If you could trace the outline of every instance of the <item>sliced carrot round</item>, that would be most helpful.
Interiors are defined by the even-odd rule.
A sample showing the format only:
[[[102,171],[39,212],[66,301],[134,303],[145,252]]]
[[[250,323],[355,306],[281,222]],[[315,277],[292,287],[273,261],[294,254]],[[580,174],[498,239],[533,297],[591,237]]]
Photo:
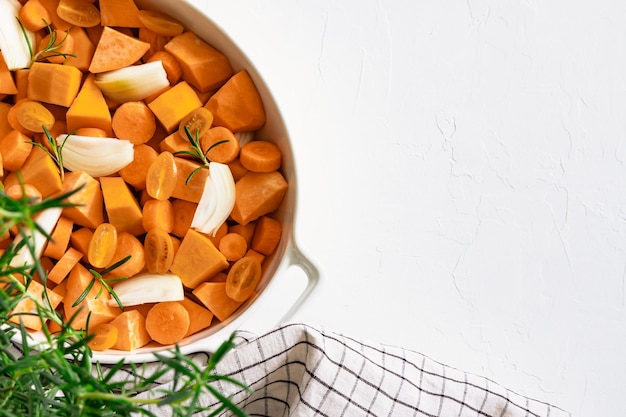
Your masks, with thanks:
[[[114,225],[107,223],[101,223],[95,230],[91,238],[88,248],[88,254],[87,259],[91,265],[97,268],[103,268],[110,264],[116,251],[117,243],[117,230]]]
[[[208,159],[213,162],[217,162],[227,164],[236,159],[240,151],[240,146],[238,138],[228,128],[217,126],[208,130],[208,132],[201,138],[201,147],[206,154]]]
[[[137,16],[142,24],[148,29],[159,35],[166,36],[175,36],[183,33],[184,27],[181,23],[169,16],[156,11],[146,10],[139,10]]]
[[[179,302],[162,302],[154,305],[147,313],[145,326],[148,333],[152,339],[161,344],[168,345],[176,343],[184,338],[189,328],[190,322],[190,317],[188,312]]]
[[[213,120],[213,116],[210,111],[203,107],[199,107],[188,114],[182,119],[179,125],[179,133],[185,140],[189,140],[185,129],[187,129],[193,138],[197,138],[199,139],[203,137],[211,127]]]
[[[15,117],[20,126],[30,132],[35,132],[40,133],[44,132],[44,127],[49,130],[52,128],[55,122],[55,117],[48,109],[39,102],[28,100],[19,101],[14,107],[15,111]]]
[[[246,254],[247,248],[247,243],[244,237],[237,233],[228,233],[219,240],[218,248],[221,253],[225,256],[227,260],[232,261],[236,261],[242,258]]]
[[[172,153],[166,151],[160,153],[156,159],[151,164],[146,175],[146,190],[149,196],[158,200],[165,200],[170,198],[176,186],[177,180],[177,169],[174,157]]]
[[[116,344],[118,337],[119,332],[117,327],[109,323],[103,323],[95,326],[89,329],[89,334],[93,336],[89,341],[88,345],[92,350],[97,351],[101,351],[106,350],[112,348]]]
[[[109,137],[104,129],[92,127],[81,127],[76,130],[75,135],[80,136],[96,137],[100,138],[104,138]]]
[[[247,169],[254,172],[271,172],[277,170],[281,165],[282,154],[279,148],[271,142],[258,140],[250,142],[243,146],[240,151],[240,163]]]
[[[232,265],[227,276],[225,289],[228,296],[232,299],[240,302],[244,301],[251,296],[260,280],[262,269],[259,260],[255,257],[244,256]]]
[[[114,111],[111,122],[113,131],[118,138],[128,140],[135,145],[146,143],[152,138],[156,130],[156,120],[154,114],[143,101],[130,101],[122,104]]]
[[[174,246],[172,238],[167,232],[159,228],[152,228],[146,234],[144,242],[145,262],[148,272],[158,274],[164,274],[168,272],[172,264],[174,257]]]

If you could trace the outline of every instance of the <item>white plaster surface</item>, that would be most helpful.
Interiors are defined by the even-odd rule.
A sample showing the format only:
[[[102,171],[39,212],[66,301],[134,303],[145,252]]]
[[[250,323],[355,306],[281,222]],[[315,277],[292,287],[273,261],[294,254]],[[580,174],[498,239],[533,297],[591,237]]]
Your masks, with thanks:
[[[288,125],[296,158],[300,194],[296,228],[298,245],[323,273],[321,283],[293,318],[358,337],[417,350],[444,363],[488,377],[520,393],[553,403],[581,417],[626,415],[626,53],[626,2],[619,0],[388,0],[273,0],[197,0],[193,3],[206,12],[250,57],[273,92]]]

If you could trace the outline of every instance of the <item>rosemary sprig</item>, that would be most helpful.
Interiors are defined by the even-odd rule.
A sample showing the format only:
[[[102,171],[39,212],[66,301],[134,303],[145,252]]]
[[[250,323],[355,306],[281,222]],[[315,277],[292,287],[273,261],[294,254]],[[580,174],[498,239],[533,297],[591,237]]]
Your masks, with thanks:
[[[100,289],[94,298],[99,298],[104,288],[117,303],[122,311],[124,307],[121,301],[109,283],[121,281],[128,279],[129,278],[124,277],[109,279],[102,278],[103,276],[114,270],[130,260],[131,256],[130,254],[114,264],[99,272],[93,269],[89,269],[89,272],[94,276],[83,292],[79,296],[76,301],[72,305],[72,307],[77,307],[87,296],[97,281],[101,284]]]
[[[76,54],[64,53],[59,50],[68,37],[69,35],[69,29],[65,32],[65,36],[57,44],[58,36],[57,31],[53,29],[45,19],[44,20],[49,37],[47,44],[39,51],[35,52],[25,28],[19,18],[16,18],[27,44],[31,60],[33,62],[54,57],[61,57],[65,60],[70,57],[76,58]]]
[[[42,144],[34,141],[28,142],[31,144],[40,148],[50,156],[57,166],[59,170],[61,181],[63,181],[64,177],[64,166],[63,159],[62,150],[67,140],[70,136],[70,134],[66,135],[61,144],[58,144],[56,140],[45,126],[42,126],[49,148]]]
[[[72,328],[73,316],[64,323],[46,300],[30,294],[29,289],[35,273],[39,274],[45,284],[46,272],[35,255],[32,240],[25,238],[9,246],[0,256],[0,416],[82,416],[87,417],[106,416],[157,416],[148,406],[161,408],[165,414],[177,417],[196,415],[201,411],[210,415],[227,410],[238,416],[246,416],[229,397],[224,395],[212,385],[215,381],[223,381],[245,389],[245,385],[229,377],[215,374],[215,366],[234,345],[232,337],[215,352],[206,367],[200,367],[176,348],[169,354],[159,355],[157,365],[153,368],[134,364],[126,365],[121,361],[106,368],[97,363],[92,363],[93,355],[88,345],[89,337],[83,331]],[[38,202],[25,198],[13,200],[0,190],[0,231],[16,227],[24,237],[31,236],[38,227],[34,219],[41,211],[51,208],[69,206],[65,200],[76,190],[54,198],[47,198]],[[45,340],[41,343],[33,341],[30,333],[19,318],[26,314],[38,316],[42,323],[49,319],[59,324],[60,330],[51,333],[44,324],[41,332]],[[29,265],[10,265],[16,251],[25,247],[31,251],[33,263]],[[16,314],[13,309],[27,297],[36,307],[34,312]],[[199,404],[198,398],[212,395],[218,402],[217,408],[209,410]],[[158,389],[158,381],[166,375],[174,374],[174,387]],[[18,353],[13,347],[13,339],[21,342],[23,353]],[[150,397],[136,395],[150,390],[157,390]],[[129,381],[126,375],[133,375]]]
[[[174,152],[174,155],[189,155],[199,160],[202,164],[191,172],[188,176],[185,182],[186,186],[190,182],[193,176],[199,171],[204,168],[209,168],[210,162],[207,155],[214,147],[229,141],[228,139],[218,141],[213,144],[203,153],[198,134],[199,130],[196,130],[195,135],[192,135],[187,126],[184,126],[184,130],[187,138],[190,143],[190,150],[185,150]]]

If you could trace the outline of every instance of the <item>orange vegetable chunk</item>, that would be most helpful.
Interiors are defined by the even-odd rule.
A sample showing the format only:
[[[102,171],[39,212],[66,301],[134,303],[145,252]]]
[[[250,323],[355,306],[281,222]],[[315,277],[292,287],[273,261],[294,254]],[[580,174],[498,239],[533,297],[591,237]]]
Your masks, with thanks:
[[[213,244],[208,237],[190,228],[185,235],[175,256],[170,271],[181,278],[183,285],[189,288],[194,288],[205,280],[229,266],[226,259]]]
[[[265,124],[266,117],[264,107],[260,96],[251,78],[246,70],[242,70],[230,78],[208,101],[205,106],[214,116],[214,125],[227,127],[234,132],[257,130]]]
[[[164,345],[168,345],[176,343],[183,339],[188,331],[190,323],[190,317],[188,311],[178,302],[171,301],[169,302],[163,302],[155,304],[149,311],[146,318],[146,329],[151,338],[157,342]]]
[[[242,147],[239,155],[241,163],[248,170],[256,172],[270,172],[278,170],[280,168],[282,159],[282,153],[276,145],[268,141],[256,140],[248,143]]]
[[[232,315],[233,312],[243,304],[243,302],[235,301],[226,294],[226,282],[204,282],[194,289],[193,293],[202,303],[206,307],[214,314],[216,318],[222,322]]]
[[[168,233],[172,232],[174,228],[174,210],[172,202],[169,200],[162,200],[150,199],[144,203],[142,210],[143,216],[143,224],[144,230],[148,231],[157,227]]]
[[[29,70],[28,85],[28,98],[32,100],[68,107],[71,105],[80,88],[82,79],[82,74],[80,70],[73,66],[48,63],[34,62]]]
[[[54,48],[54,52],[50,52],[42,54],[41,58],[46,60],[51,63],[62,64],[67,60],[63,55],[72,53],[74,48],[74,40],[70,33],[53,29],[51,32],[41,38],[38,50],[42,51],[48,48]]]
[[[67,249],[72,231],[73,225],[73,221],[65,217],[61,216],[58,221],[51,234],[51,240],[48,241],[44,250],[43,255],[44,256],[56,259],[60,259],[65,253]]]
[[[70,272],[81,259],[83,256],[81,252],[75,249],[70,247],[60,259],[56,263],[48,273],[48,280],[57,284],[61,283],[68,275]]]
[[[181,238],[184,237],[187,231],[190,227],[198,204],[185,200],[175,199],[172,201],[172,205],[174,216],[174,222],[172,234]]]
[[[10,70],[9,70],[7,65],[1,53],[0,55],[0,94],[11,94],[9,95],[17,94],[18,90]]]
[[[116,250],[110,263],[107,268],[122,260],[130,255],[130,258],[124,263],[107,274],[106,273],[106,278],[129,278],[141,272],[145,267],[145,257],[143,245],[139,239],[130,233],[124,232],[119,232],[117,240],[117,245]]]
[[[111,297],[108,291],[101,288],[100,282],[96,281],[91,289],[83,300],[78,305],[74,306],[73,305],[87,288],[94,277],[85,267],[78,263],[71,271],[67,279],[67,292],[64,298],[63,306],[66,319],[67,318],[75,317],[72,326],[76,329],[85,329],[88,316],[90,325],[95,326],[101,323],[109,322],[120,313],[120,308],[109,306],[108,302]]]
[[[24,183],[36,184],[43,198],[47,197],[62,190],[62,184],[59,172],[57,166],[50,156],[43,150],[38,147],[32,147],[32,150],[24,163],[19,170],[21,174]],[[15,184],[19,184],[19,181],[15,173],[12,173],[5,178],[4,184],[5,188]]]
[[[8,103],[0,102],[0,139],[14,129],[9,124],[7,116],[9,112],[13,106]]]
[[[133,28],[138,28],[143,26],[138,17],[139,10],[134,1],[132,0],[99,0],[101,23],[102,26],[124,27]]]
[[[139,235],[145,232],[142,223],[142,211],[128,186],[121,177],[101,177],[100,180],[105,209],[110,223],[115,226],[118,232],[128,232],[135,235]]]
[[[204,329],[208,328],[211,324],[214,316],[212,312],[206,308],[194,302],[186,297],[177,303],[181,304],[186,309],[190,317],[190,323],[189,328],[185,336],[186,337]]]
[[[134,157],[132,162],[131,162],[119,171],[119,175],[129,184],[137,190],[141,190],[145,189],[146,183],[146,174],[150,166],[158,156],[158,152],[153,148],[146,144],[134,145]]]
[[[230,163],[236,159],[240,152],[240,144],[238,138],[227,128],[221,126],[217,126],[210,129],[201,139],[201,147],[206,154],[209,160],[213,162],[217,162],[226,164]]]
[[[121,104],[115,111],[112,118],[112,128],[117,138],[128,140],[135,145],[146,143],[152,138],[156,130],[156,125],[155,116],[143,101],[132,101]]]
[[[243,225],[275,210],[279,207],[287,190],[288,185],[284,178],[278,171],[267,173],[262,173],[250,172],[240,179],[236,184],[236,198],[234,207],[231,213],[231,217],[237,222]]]
[[[243,257],[248,249],[248,245],[244,237],[236,233],[228,233],[219,240],[218,247],[220,251],[229,261],[236,261]]]
[[[0,153],[2,157],[4,168],[11,171],[16,171],[22,166],[30,154],[33,147],[31,143],[32,139],[19,131],[13,130],[0,139]]]
[[[118,333],[117,342],[112,346],[115,349],[131,352],[146,345],[152,340],[146,329],[146,318],[137,310],[125,310],[109,323],[118,329]]]
[[[148,105],[159,121],[169,134],[179,127],[180,121],[188,114],[195,109],[201,107],[202,103],[193,89],[185,81],[181,81],[152,100]]]
[[[26,297],[19,301],[18,303],[12,311],[13,314],[9,320],[14,323],[18,323],[23,322],[24,326],[32,330],[40,330],[43,326],[42,320],[37,314],[37,307],[34,300],[28,297]],[[32,298],[36,299],[39,303],[49,306],[52,311],[62,302],[62,296],[51,290],[47,290],[43,285],[32,279],[28,286],[27,291]],[[50,303],[47,302],[43,291],[46,291]]]
[[[148,51],[150,44],[147,43],[105,25],[96,48],[88,71],[95,74],[117,69],[131,65],[140,60],[143,55]]]
[[[201,169],[194,174],[190,181],[186,183],[188,176],[201,165],[198,163],[184,158],[174,157],[177,168],[176,184],[172,192],[172,197],[189,201],[196,203],[199,202],[204,190],[204,186],[209,173],[208,169]]]
[[[205,42],[192,32],[186,32],[172,38],[164,47],[165,50],[173,55],[180,63],[183,73],[183,79],[195,87],[202,92],[205,92],[217,88],[232,76],[232,68],[228,59],[225,55]]]
[[[74,44],[71,53],[76,56],[68,56],[64,64],[74,66],[84,72],[87,72],[95,50],[95,46],[91,41],[85,29],[78,26],[75,26],[70,29],[70,35],[74,41]]]
[[[83,187],[68,198],[67,202],[75,205],[71,207],[65,207],[63,210],[63,215],[78,225],[94,229],[104,221],[103,202],[103,197],[99,182],[88,174],[82,171],[65,173],[63,184],[63,192],[68,192]]]
[[[89,334],[92,338],[89,340],[88,344],[91,349],[95,351],[103,351],[112,348],[117,343],[118,335],[118,328],[112,324],[108,323],[103,323],[89,328]]]
[[[35,32],[46,27],[46,22],[52,22],[52,17],[40,0],[28,0],[20,9],[18,12],[18,17],[23,26],[28,30]]]
[[[66,113],[67,131],[72,132],[80,128],[99,128],[106,132],[108,136],[112,135],[112,118],[106,101],[100,89],[95,83],[95,75],[89,74],[86,78],[79,92]]]
[[[260,253],[265,255],[269,255],[273,253],[281,239],[282,225],[280,221],[266,216],[262,216],[257,220],[254,235],[251,244],[251,248]]]
[[[82,253],[84,258],[88,258],[88,250],[91,239],[93,235],[93,231],[86,227],[81,227],[71,233],[70,238],[70,243],[72,247],[76,249]]]

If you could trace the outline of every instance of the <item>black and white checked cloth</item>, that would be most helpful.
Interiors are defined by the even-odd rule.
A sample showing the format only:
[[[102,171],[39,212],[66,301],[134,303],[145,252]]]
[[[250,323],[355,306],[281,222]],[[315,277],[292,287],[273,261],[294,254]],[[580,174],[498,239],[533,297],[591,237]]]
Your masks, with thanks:
[[[232,385],[216,385],[223,393],[234,396],[234,401],[252,416],[282,417],[291,416],[318,416],[322,417],[361,416],[530,417],[562,417],[571,415],[555,406],[520,395],[488,379],[455,369],[437,362],[419,353],[398,347],[363,342],[350,337],[303,324],[286,324],[259,336],[240,332],[237,347],[218,365],[217,372],[235,378],[252,388],[252,395]],[[206,361],[206,354],[196,354],[193,360]],[[206,398],[203,405],[209,406],[214,399]],[[172,382],[162,381],[165,387]],[[151,410],[160,415],[159,410]]]

